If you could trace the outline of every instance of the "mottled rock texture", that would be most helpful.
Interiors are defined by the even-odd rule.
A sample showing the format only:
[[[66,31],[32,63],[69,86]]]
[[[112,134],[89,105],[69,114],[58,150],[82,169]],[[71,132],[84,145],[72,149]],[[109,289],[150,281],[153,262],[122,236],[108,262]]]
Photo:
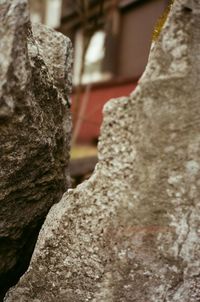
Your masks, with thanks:
[[[7,302],[19,301],[24,302],[83,302],[87,301],[104,302],[200,302],[200,4],[199,0],[176,0],[160,37],[152,50],[147,68],[135,92],[128,98],[123,98],[109,101],[104,109],[104,119],[99,146],[99,162],[92,177],[75,189],[65,194],[61,202],[52,208],[41,231],[29,268],[16,287],[10,290],[5,300]]]
[[[0,283],[0,296],[4,289],[15,281],[28,264],[39,230],[50,207],[55,203],[59,201],[63,193],[68,188],[68,160],[71,125],[69,110],[66,103],[71,84],[71,43],[66,37],[48,28],[38,25],[31,26],[26,0],[0,0],[0,7],[0,145]]]

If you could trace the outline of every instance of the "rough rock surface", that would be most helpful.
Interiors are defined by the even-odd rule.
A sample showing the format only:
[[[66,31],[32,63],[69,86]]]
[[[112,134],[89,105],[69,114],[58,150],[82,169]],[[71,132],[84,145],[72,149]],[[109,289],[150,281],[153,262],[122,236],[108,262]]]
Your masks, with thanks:
[[[176,0],[167,22],[151,53],[147,69],[136,90],[130,97],[109,101],[104,109],[104,121],[99,146],[99,162],[92,177],[75,189],[65,194],[60,202],[52,208],[43,226],[28,270],[16,287],[10,290],[6,297],[5,302],[43,302],[83,302],[88,301],[103,302],[165,302],[200,302],[200,118],[200,0]]]
[[[23,270],[27,268],[39,230],[50,207],[59,200],[68,187],[68,161],[71,120],[66,100],[71,86],[71,43],[66,37],[48,28],[38,25],[31,26],[27,4],[26,0],[0,0],[0,7],[0,133],[0,247],[0,296],[6,287],[13,283]]]

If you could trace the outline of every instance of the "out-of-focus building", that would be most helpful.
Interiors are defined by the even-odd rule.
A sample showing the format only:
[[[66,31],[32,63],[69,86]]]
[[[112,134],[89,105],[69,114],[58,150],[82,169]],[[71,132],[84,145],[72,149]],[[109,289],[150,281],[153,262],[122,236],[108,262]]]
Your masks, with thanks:
[[[82,114],[81,119],[82,120],[78,139],[83,142],[89,142],[98,138],[102,115],[102,108],[106,101],[111,98],[118,97],[129,94],[135,87],[139,78],[143,72],[147,62],[152,39],[152,32],[159,17],[169,3],[170,0],[87,0],[88,6],[87,10],[83,9],[84,0],[30,0],[33,21],[40,21],[55,28],[71,38],[74,46],[74,74],[73,81],[74,85],[73,94],[76,94],[77,86],[82,85],[82,95],[84,95],[84,87],[90,87],[87,90],[87,97],[83,97],[83,101],[79,105],[87,99],[87,104],[84,104],[85,110],[81,110]],[[90,33],[91,37],[84,58],[84,68],[82,68],[86,31]]]
[[[87,80],[83,78],[83,82],[93,82],[111,79],[138,78],[141,74],[146,66],[149,50],[151,43],[153,29],[157,20],[162,13],[164,9],[168,4],[169,0],[104,0],[104,14],[99,14],[99,4],[103,0],[90,0],[91,4],[91,8],[89,11],[91,22],[98,21],[98,28],[89,46],[88,54],[93,48],[96,51],[90,52],[96,55],[96,60],[99,64],[96,68],[101,67],[101,79],[92,78],[92,72],[90,72],[91,78]],[[73,0],[64,0],[63,4],[61,24],[59,30],[70,37],[74,43],[75,47],[75,66],[78,59],[76,55],[80,57],[80,49],[78,54],[76,50],[81,48],[81,31],[82,20],[78,14]],[[93,58],[86,57],[86,73],[89,68],[88,64],[94,65]],[[105,49],[104,54],[101,47],[103,36],[105,40]],[[95,67],[89,69],[94,72]],[[101,58],[101,64],[98,62]]]
[[[54,28],[58,28],[59,27],[61,23],[62,9],[62,0],[29,0],[30,7],[31,11],[31,20],[36,23],[38,22],[46,24],[46,25]]]

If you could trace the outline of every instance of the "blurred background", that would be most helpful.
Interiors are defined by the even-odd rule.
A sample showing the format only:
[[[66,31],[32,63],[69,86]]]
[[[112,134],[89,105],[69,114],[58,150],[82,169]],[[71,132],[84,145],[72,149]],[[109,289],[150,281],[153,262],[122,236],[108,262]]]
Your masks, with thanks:
[[[71,159],[71,174],[74,179],[74,186],[90,175],[97,161],[97,151],[96,147],[98,140],[102,118],[102,109],[104,105],[109,99],[129,95],[134,89],[147,64],[148,56],[152,41],[152,37],[157,21],[169,5],[170,0],[30,0],[31,17],[33,22],[40,22],[54,28],[70,38],[73,44],[74,50],[73,83],[73,88],[71,96],[73,127]]]

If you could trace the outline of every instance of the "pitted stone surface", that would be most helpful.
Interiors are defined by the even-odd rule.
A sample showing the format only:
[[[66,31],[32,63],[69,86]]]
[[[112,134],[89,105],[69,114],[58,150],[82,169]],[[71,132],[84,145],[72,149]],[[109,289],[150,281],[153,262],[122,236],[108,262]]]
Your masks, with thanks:
[[[70,113],[67,107],[67,98],[71,85],[71,42],[64,36],[40,25],[31,26],[26,0],[0,0],[0,7],[0,133],[0,255],[0,297],[5,288],[12,284],[28,264],[41,225],[50,207],[55,203],[59,201],[63,193],[68,188],[68,162],[71,125]]]
[[[104,118],[99,145],[99,160],[94,173],[90,179],[64,195],[61,201],[52,208],[40,233],[36,248],[29,268],[16,287],[10,290],[6,297],[5,302],[21,301],[26,302],[38,301],[79,302],[91,301],[96,302],[195,302],[200,301],[200,202],[200,175],[199,171],[200,159],[200,98],[200,2],[196,0],[176,0],[163,30],[150,55],[148,66],[135,92],[128,98],[123,98],[109,101],[104,108]]]

